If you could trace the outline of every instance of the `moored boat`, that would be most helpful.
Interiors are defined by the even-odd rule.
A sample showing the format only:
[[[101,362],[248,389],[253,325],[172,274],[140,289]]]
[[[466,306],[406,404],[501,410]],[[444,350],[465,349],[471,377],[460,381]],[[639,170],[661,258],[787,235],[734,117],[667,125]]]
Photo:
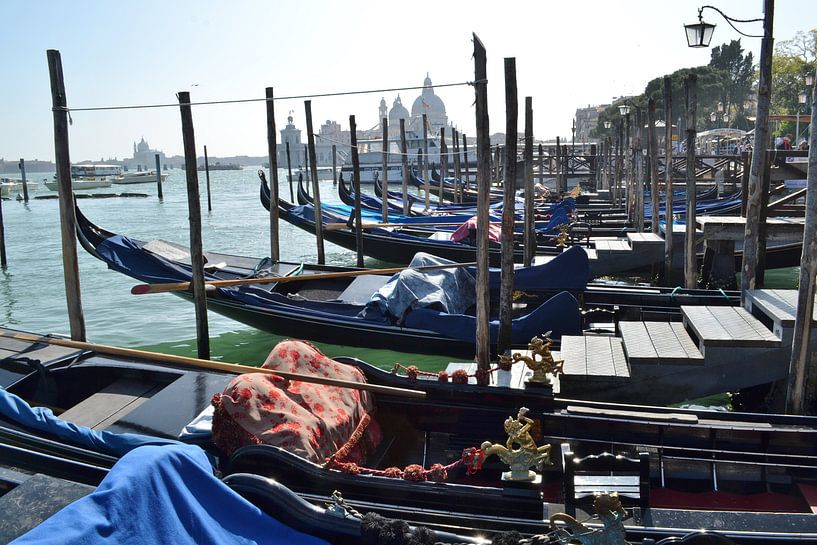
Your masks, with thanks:
[[[112,178],[110,183],[118,184],[156,183],[157,177],[155,170],[144,170],[146,171],[124,172],[120,175]],[[161,181],[165,181],[168,175],[169,174],[163,173],[161,175]]]
[[[766,543],[805,543],[817,539],[817,517],[812,510],[817,474],[817,420],[807,417],[714,412],[551,399],[536,387],[520,390],[435,381],[398,379],[414,392],[395,390],[372,393],[311,384],[324,373],[360,384],[365,376],[374,385],[378,375],[328,359],[308,344],[290,340],[274,348],[264,365],[268,371],[235,376],[226,371],[204,368],[209,362],[104,347],[1,330],[0,344],[11,354],[1,362],[0,462],[14,461],[30,471],[46,466],[95,485],[120,457],[110,447],[123,444],[121,433],[137,431],[157,443],[181,440],[206,447],[228,483],[243,482],[259,503],[265,501],[264,478],[273,478],[308,500],[337,504],[337,490],[348,507],[473,536],[515,530],[525,535],[604,531],[629,540],[660,539],[708,528],[743,545]],[[54,419],[51,409],[26,409],[26,402],[56,409],[61,419]],[[596,499],[596,520],[583,519],[594,512],[586,497]],[[37,371],[26,362],[38,357]],[[323,405],[324,395],[333,398],[332,405]],[[68,435],[78,429],[83,437]]]

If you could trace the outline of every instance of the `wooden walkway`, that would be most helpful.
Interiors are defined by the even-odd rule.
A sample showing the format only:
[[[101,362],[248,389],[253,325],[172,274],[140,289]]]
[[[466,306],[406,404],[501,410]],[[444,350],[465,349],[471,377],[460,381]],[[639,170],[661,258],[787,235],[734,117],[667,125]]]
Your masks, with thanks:
[[[702,343],[710,346],[779,347],[782,341],[744,308],[708,306],[682,306],[682,312],[684,316],[684,322],[695,334]]]
[[[746,298],[751,302],[751,307],[756,307],[770,318],[777,324],[784,328],[793,328],[795,323],[798,294],[797,290],[757,289],[747,291]],[[812,315],[813,325],[817,325],[817,303],[815,303],[815,307]]]
[[[684,328],[683,324],[678,322],[620,322],[619,327],[629,362],[644,364],[703,364],[703,356]]]
[[[566,336],[562,338],[560,357],[565,362],[563,368],[564,374],[577,377],[586,376],[587,378],[626,381],[630,376],[630,369],[627,363],[622,345],[622,340],[616,337],[584,335],[586,336]]]

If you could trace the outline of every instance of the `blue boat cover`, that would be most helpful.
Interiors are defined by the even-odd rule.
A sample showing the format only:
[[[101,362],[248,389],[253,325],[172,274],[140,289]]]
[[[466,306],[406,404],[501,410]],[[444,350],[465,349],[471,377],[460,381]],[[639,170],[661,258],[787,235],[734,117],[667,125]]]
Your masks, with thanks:
[[[204,545],[244,544],[323,545],[325,541],[296,531],[272,518],[236,493],[214,476],[206,454],[198,447],[189,444],[164,447],[146,446],[130,452],[117,463],[94,492],[63,509],[12,543],[21,545],[67,543],[89,545],[143,544]]]
[[[28,430],[47,433],[73,445],[86,448],[109,455],[119,457],[136,448],[145,445],[175,445],[180,443],[174,440],[129,433],[118,434],[105,431],[98,431],[63,420],[55,416],[50,409],[43,407],[32,408],[24,400],[0,387],[0,414],[4,418],[12,421]]]
[[[476,302],[476,282],[472,274],[462,267],[422,271],[414,270],[418,267],[453,264],[452,261],[425,253],[419,251],[412,259],[408,268],[394,275],[373,295],[367,305],[367,309],[378,308],[381,313],[392,318],[401,323],[406,310],[420,308],[432,308],[449,314],[462,314]]]

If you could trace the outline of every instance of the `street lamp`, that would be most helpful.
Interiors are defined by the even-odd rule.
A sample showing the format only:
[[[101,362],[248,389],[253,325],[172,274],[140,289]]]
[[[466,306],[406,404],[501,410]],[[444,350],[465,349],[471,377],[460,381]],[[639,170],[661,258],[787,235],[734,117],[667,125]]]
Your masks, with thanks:
[[[749,19],[743,20],[729,17],[719,9],[713,6],[707,5],[699,8],[698,16],[699,22],[691,24],[684,25],[688,44],[689,47],[696,48],[709,47],[714,31],[716,25],[707,23],[703,21],[702,14],[703,10],[707,8],[712,9],[719,13],[735,31],[744,36],[749,37],[764,37],[759,35],[751,35],[743,33],[734,26],[733,22],[742,23],[763,21],[763,18],[755,19]]]
[[[630,106],[626,104],[621,104],[623,105],[619,105],[620,115],[625,116],[629,114],[630,112]]]
[[[604,121],[604,123],[603,124],[605,129],[610,129],[612,125],[612,122],[610,121]]]

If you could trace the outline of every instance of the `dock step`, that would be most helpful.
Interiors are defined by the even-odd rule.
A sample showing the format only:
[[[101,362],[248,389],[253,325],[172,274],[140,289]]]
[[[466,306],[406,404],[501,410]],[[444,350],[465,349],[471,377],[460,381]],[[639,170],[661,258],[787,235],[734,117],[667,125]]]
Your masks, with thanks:
[[[583,336],[562,336],[560,358],[564,360],[563,371],[564,376],[578,377],[583,376],[590,378],[607,378],[611,380],[628,380],[630,376],[630,369],[625,357],[621,339],[615,337],[587,335]]]
[[[623,346],[629,364],[690,364],[699,365],[704,363],[704,358],[681,322],[625,322],[619,323]]]
[[[631,251],[632,249],[628,241],[620,239],[615,239],[611,240],[607,239],[599,239],[594,241],[596,251],[601,252],[608,251],[608,252]]]
[[[640,245],[649,245],[664,246],[665,242],[663,236],[649,232],[628,232],[627,237],[631,246]]]
[[[756,307],[772,319],[777,324],[784,328],[790,328],[794,327],[798,303],[798,290],[764,289],[754,289],[747,291],[747,299],[753,307]],[[817,303],[815,303],[815,307],[812,314],[813,326],[817,321]]]
[[[781,340],[768,329],[762,323],[743,308],[739,307],[715,306],[682,306],[681,311],[684,318],[684,324],[691,330],[705,346],[736,347],[763,347],[772,348],[781,346]]]

